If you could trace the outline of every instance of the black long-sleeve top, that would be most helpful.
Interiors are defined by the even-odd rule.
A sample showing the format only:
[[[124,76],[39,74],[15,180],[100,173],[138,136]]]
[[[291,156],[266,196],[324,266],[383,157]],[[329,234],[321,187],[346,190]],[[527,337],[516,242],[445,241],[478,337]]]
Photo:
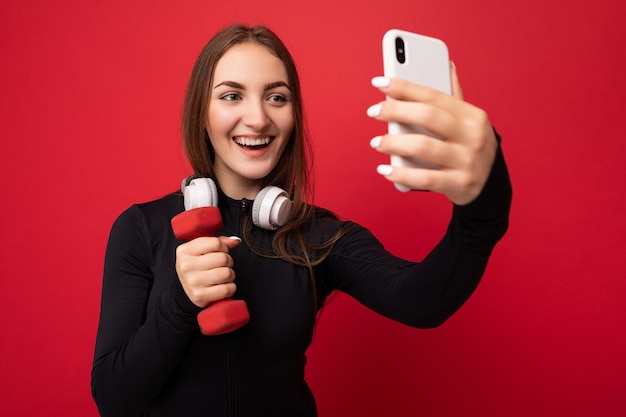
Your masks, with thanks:
[[[251,322],[234,332],[219,336],[203,336],[199,331],[196,317],[200,310],[187,297],[175,272],[175,250],[180,243],[173,234],[169,220],[184,209],[182,195],[172,195],[155,201],[132,206],[117,219],[112,228],[106,253],[100,318],[92,376],[92,393],[102,416],[310,416],[317,415],[314,399],[304,379],[305,352],[311,342],[316,315],[309,270],[284,261],[255,255],[244,242],[231,250],[236,274],[237,291],[235,297],[247,301]],[[319,307],[332,291],[341,290],[381,314],[411,326],[425,328],[440,325],[463,304],[479,283],[492,250],[507,228],[511,194],[510,182],[502,154],[499,148],[490,176],[478,199],[467,205],[454,207],[447,233],[422,262],[411,262],[392,256],[364,227],[334,219],[320,210],[317,222],[305,231],[310,240],[319,242],[350,224],[349,230],[335,245],[327,258],[313,270]],[[225,226],[217,235],[241,235],[242,217],[250,215],[244,201],[235,201],[220,193],[219,206]],[[268,245],[274,232],[257,229],[255,235],[261,245]]]

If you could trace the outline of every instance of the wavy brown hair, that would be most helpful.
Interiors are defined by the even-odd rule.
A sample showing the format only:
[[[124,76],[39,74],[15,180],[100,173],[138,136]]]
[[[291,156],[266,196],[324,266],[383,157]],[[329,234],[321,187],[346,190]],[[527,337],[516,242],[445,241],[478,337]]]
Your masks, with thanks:
[[[244,237],[254,252],[262,256],[280,258],[299,265],[308,267],[312,273],[312,267],[323,260],[339,237],[339,233],[323,242],[307,242],[301,230],[311,225],[316,215],[316,209],[313,204],[311,177],[312,163],[312,148],[310,138],[304,122],[302,99],[299,79],[294,60],[286,47],[276,34],[264,26],[257,25],[250,27],[237,24],[226,27],[215,35],[202,50],[193,68],[187,91],[183,116],[183,141],[188,158],[196,175],[214,178],[214,152],[205,127],[211,86],[216,65],[221,57],[233,46],[245,43],[255,43],[265,47],[283,62],[287,73],[289,86],[291,90],[294,128],[279,162],[269,175],[262,179],[261,186],[274,185],[286,190],[293,202],[292,210],[286,224],[277,230],[272,243],[272,253],[253,247],[250,237],[253,228],[250,219],[246,219],[244,226]]]

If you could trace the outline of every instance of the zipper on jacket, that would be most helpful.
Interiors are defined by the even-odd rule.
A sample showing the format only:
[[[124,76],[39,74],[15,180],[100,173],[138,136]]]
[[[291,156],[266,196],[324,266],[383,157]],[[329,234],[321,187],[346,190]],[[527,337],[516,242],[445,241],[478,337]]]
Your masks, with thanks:
[[[241,212],[246,212],[250,202],[248,199],[244,198],[241,201]]]
[[[243,227],[245,216],[249,213],[251,206],[251,201],[245,198],[243,198],[240,202],[240,210],[238,220],[236,227],[236,232],[239,237],[243,238],[242,234],[243,232]]]
[[[236,397],[235,389],[236,389],[234,381],[233,370],[231,349],[232,341],[231,335],[229,334],[225,335],[226,339],[226,350],[225,354],[226,358],[226,372],[227,378],[226,385],[227,383],[226,404],[226,416],[231,417],[236,416],[235,405],[236,407],[236,402],[235,395]]]
[[[226,348],[225,357],[227,381],[226,406],[226,415],[230,417],[238,415],[237,398],[237,384],[234,369],[235,371],[237,365],[233,363],[237,360],[234,354],[233,356],[232,348],[234,343],[232,334],[226,334]],[[237,223],[235,226],[235,233],[239,236],[241,236],[244,217],[248,214],[250,206],[250,200],[243,198],[240,203],[240,210]]]

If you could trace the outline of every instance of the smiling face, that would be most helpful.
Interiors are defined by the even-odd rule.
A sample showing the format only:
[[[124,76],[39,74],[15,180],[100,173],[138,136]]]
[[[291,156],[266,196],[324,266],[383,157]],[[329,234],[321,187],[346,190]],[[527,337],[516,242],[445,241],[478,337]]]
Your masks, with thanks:
[[[265,47],[255,43],[249,42],[234,46],[223,55],[216,65],[210,90],[206,128],[215,153],[214,168],[216,176],[223,191],[232,198],[246,198],[253,199],[261,188],[261,180],[269,174],[277,165],[289,140],[294,127],[293,106],[287,72],[282,61],[274,55]]]

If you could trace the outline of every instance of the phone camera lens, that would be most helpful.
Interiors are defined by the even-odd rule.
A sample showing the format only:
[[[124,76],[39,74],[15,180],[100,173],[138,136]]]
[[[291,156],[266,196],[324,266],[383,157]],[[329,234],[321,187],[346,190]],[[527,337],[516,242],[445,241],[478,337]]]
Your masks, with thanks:
[[[404,64],[406,60],[406,58],[403,39],[401,37],[397,37],[395,40],[396,54],[397,59],[399,63]]]

